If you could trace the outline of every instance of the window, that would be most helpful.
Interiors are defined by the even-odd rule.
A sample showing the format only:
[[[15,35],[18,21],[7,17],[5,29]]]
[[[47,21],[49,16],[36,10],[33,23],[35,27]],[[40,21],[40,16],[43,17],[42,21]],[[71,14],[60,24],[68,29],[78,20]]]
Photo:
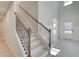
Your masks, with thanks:
[[[70,22],[66,22],[64,25],[64,33],[67,34],[72,34],[72,23]]]

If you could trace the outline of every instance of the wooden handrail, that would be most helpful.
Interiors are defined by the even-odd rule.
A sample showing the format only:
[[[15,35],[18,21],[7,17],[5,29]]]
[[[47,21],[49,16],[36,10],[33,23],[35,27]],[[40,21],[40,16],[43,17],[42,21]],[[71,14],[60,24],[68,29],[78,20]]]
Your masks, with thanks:
[[[20,8],[27,14],[35,21],[41,25],[48,31],[51,31],[49,29],[36,19],[29,13],[21,6],[19,5]]]

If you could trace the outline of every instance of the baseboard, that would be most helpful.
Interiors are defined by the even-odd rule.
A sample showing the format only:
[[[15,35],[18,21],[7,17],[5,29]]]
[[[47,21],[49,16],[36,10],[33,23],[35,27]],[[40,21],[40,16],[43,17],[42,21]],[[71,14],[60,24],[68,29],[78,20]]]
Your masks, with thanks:
[[[64,38],[58,38],[61,40],[72,40],[78,42],[79,42],[79,40],[70,39]]]

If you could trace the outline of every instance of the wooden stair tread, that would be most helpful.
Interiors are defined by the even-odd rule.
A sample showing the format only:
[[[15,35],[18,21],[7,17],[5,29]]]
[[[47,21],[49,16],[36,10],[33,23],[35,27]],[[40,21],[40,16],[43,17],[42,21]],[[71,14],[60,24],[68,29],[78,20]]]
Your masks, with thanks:
[[[5,38],[4,40],[3,29],[3,25],[2,27],[3,22],[1,20],[0,23],[0,57],[11,57],[15,55],[13,53],[7,44]]]

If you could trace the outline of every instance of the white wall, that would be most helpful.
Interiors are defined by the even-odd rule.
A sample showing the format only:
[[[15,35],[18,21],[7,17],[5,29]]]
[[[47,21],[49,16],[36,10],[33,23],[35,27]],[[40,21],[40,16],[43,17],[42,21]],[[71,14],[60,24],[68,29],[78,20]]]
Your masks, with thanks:
[[[19,13],[18,11],[19,14],[18,15],[20,19],[26,27],[30,27],[31,29],[31,31],[33,34],[38,32],[38,25],[36,21],[34,20],[26,13],[20,8],[19,9]],[[36,19],[39,20],[37,19],[38,15],[38,2],[34,1],[27,1],[25,2],[26,1],[20,3],[20,5],[31,15]]]
[[[12,50],[16,57],[17,56],[23,56],[19,45],[18,41],[16,37],[15,30],[15,24],[16,26],[15,22],[16,18],[15,20],[15,15],[14,14],[16,5],[15,3],[14,5],[15,1],[11,6],[6,15],[4,19],[4,31],[5,39],[7,42],[9,46]]]
[[[79,35],[78,37],[79,31],[79,9],[78,4],[79,2],[75,2],[71,5],[66,7],[63,7],[63,4],[61,7],[59,15],[60,14],[59,18],[60,16],[59,20],[60,18],[59,25],[59,37],[62,38],[70,39],[79,40]],[[68,35],[64,34],[64,23],[66,22],[72,22],[73,29],[73,33],[70,35],[66,34]]]
[[[56,1],[49,1],[43,2],[45,1],[42,1],[38,2],[38,20],[48,27],[48,29],[51,25],[52,26],[53,21],[54,17],[56,20],[58,17],[58,13],[57,15],[58,11],[58,3],[60,2]]]
[[[59,7],[59,2],[57,1],[42,1],[38,2],[38,21],[40,22],[48,28],[48,29],[53,26],[53,19],[56,19],[58,22],[58,7],[59,9],[58,5]],[[38,26],[38,30],[40,30],[38,32],[47,40],[48,39],[47,35],[48,37],[48,32],[43,28],[40,26]],[[54,44],[55,40],[53,39],[53,35],[52,36],[52,41]],[[53,32],[51,33],[53,34]],[[42,30],[41,31],[41,29],[42,29]]]
[[[38,19],[38,2],[36,1],[24,1],[19,4],[29,13],[35,18]]]
[[[73,3],[72,5],[65,7],[64,8],[63,2],[60,2],[59,10],[58,15],[59,20],[58,23],[58,32],[59,38],[56,42],[55,40],[54,48],[56,48],[60,50],[60,52],[55,56],[62,57],[76,57],[77,56],[78,58],[79,54],[77,53],[79,49],[78,44],[79,46],[79,42],[77,41],[73,41],[75,40],[79,40],[79,35],[78,37],[79,33],[79,19],[78,21],[79,17],[79,10],[78,12],[79,8],[78,5],[79,7],[79,2]],[[68,35],[64,34],[64,23],[66,22],[72,22],[73,30],[73,34],[72,35]],[[75,39],[73,40],[63,40],[65,39]],[[62,38],[64,39],[61,39]]]

